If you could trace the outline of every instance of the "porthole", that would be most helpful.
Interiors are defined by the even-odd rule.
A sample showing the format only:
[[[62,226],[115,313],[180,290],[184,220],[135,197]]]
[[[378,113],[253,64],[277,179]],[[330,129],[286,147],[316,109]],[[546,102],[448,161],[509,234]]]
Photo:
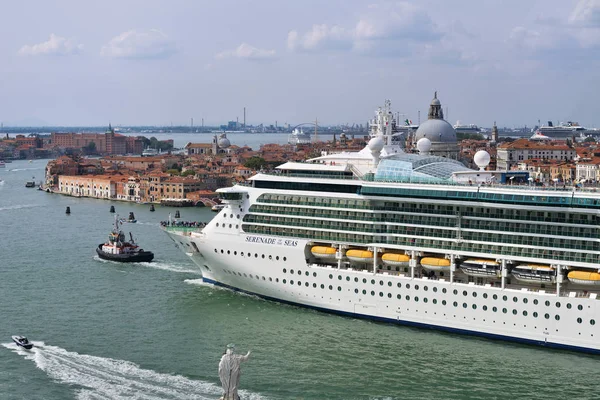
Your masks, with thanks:
[[[262,253],[262,259],[266,258],[265,257],[264,253],[263,255]]]
[[[582,304],[578,305],[578,310],[581,311],[583,310],[583,306],[581,305]]]
[[[242,252],[239,254],[243,257],[244,256],[244,252]]]
[[[356,276],[354,279],[355,282],[358,282],[358,278]]]
[[[507,312],[507,308],[503,308],[502,311],[502,312],[506,314]]]
[[[550,301],[546,300],[545,303],[546,306],[550,306]]]
[[[513,301],[516,302],[518,302],[518,298],[515,296],[514,298],[513,296]]]
[[[241,218],[240,217],[239,213],[238,215],[237,213],[237,219]]]
[[[415,290],[419,290],[419,285],[415,285]]]
[[[333,279],[333,275],[331,274],[329,274],[329,279]]]
[[[258,254],[256,252],[255,254],[255,258],[258,258]]]
[[[533,302],[534,305],[538,305],[539,301],[536,299],[534,299]]]
[[[455,294],[456,296],[458,292],[455,288],[453,291],[454,296]]]
[[[312,286],[314,287],[312,288],[314,288],[318,287],[317,286],[316,282],[315,284],[314,282]],[[358,290],[355,291],[358,293]]]
[[[317,275],[317,273],[315,272],[313,272],[313,277],[316,277]]]
[[[283,261],[287,261],[287,258],[285,257],[283,257]]]
[[[288,272],[287,271],[284,267],[283,272],[284,273]]]
[[[276,256],[276,260],[278,261],[279,260],[279,256]]]
[[[353,291],[357,294],[360,292],[358,291],[360,290],[356,289]]]
[[[290,274],[294,274],[294,270],[292,268],[290,271]]]
[[[433,289],[433,292],[437,292],[438,291],[437,287],[433,287],[432,291]]]
[[[446,300],[442,300],[442,305],[446,306],[445,305],[447,304]]]
[[[300,280],[299,282],[298,280],[298,286],[301,286],[302,285]],[[308,286],[308,283],[307,284]]]
[[[269,255],[268,259],[269,257],[269,260],[272,260],[273,256],[272,258],[272,255]]]
[[[456,308],[458,304],[455,300],[453,303],[454,308],[455,306]]]
[[[389,292],[387,295],[388,298],[391,298],[392,296],[391,292],[390,294]]]
[[[437,299],[434,299],[432,300],[433,304],[437,304]]]
[[[305,273],[306,276],[309,276],[310,274],[307,270]]]
[[[488,298],[488,294],[486,293],[484,293],[483,296],[484,299],[487,299]]]
[[[379,283],[382,287],[384,283],[382,280],[381,281],[380,279]]]
[[[512,310],[513,315],[517,315],[517,310],[515,309]]]
[[[229,228],[232,228],[232,224],[229,224]]]
[[[218,253],[217,249],[215,247],[214,252],[217,253]]]
[[[507,301],[507,297],[505,294],[502,299],[504,300],[502,301]]]
[[[405,298],[406,300],[410,300],[410,296],[408,295],[406,295]]]
[[[472,295],[473,297],[477,297],[477,293],[475,292],[473,292]]]
[[[334,288],[332,287],[334,286],[330,285],[328,286],[329,290],[332,290]]]
[[[224,254],[224,250],[222,248],[220,252],[222,253],[220,254]]]
[[[523,303],[527,304],[528,303],[528,299],[527,298],[523,298]]]
[[[483,308],[482,309],[485,311],[487,311],[488,307],[485,305],[481,307]]]
[[[561,303],[560,302],[556,302],[555,305],[558,309],[559,308],[561,307]]]
[[[550,315],[547,313],[544,314],[545,319],[549,319]]]
[[[476,304],[473,304],[472,307],[473,310],[476,310],[477,308]]]
[[[374,296],[375,295],[375,291],[371,291],[371,295]]]
[[[401,288],[402,284],[401,283],[397,283],[397,287],[400,288]]]
[[[426,286],[424,286],[423,290],[426,291],[428,291],[428,287]]]
[[[392,286],[392,282],[390,281],[388,281],[388,286],[391,287]]]
[[[227,250],[227,254],[230,255],[230,250]]]
[[[467,303],[464,303],[462,304],[463,308],[467,308]]]
[[[498,297],[495,293],[493,296],[494,301],[495,299],[496,301]]]
[[[559,315],[555,315],[555,320],[559,321],[560,320],[560,316]]]
[[[538,313],[537,312],[533,312],[533,314],[532,314],[534,318],[537,318],[538,317]]]
[[[339,290],[337,291],[339,291],[343,290],[342,289],[339,285],[337,289]]]
[[[371,284],[375,284],[375,280],[373,278],[371,281]]]
[[[593,319],[591,319],[590,322],[591,325],[595,325],[595,320]]]
[[[362,290],[362,294],[365,295],[366,295],[366,290]]]
[[[277,284],[279,282],[279,278],[276,278],[275,281]]]
[[[384,296],[384,293],[383,292],[379,292],[379,296],[382,297]]]
[[[568,308],[566,309],[571,309],[572,307],[571,303],[567,303],[566,307]]]
[[[463,296],[467,296],[468,292],[467,294],[467,291],[464,291],[462,292]]]
[[[442,288],[442,293],[445,293],[443,294],[447,293],[447,289],[446,288]]]
[[[216,223],[216,227],[219,227],[219,223]]]
[[[528,314],[528,312],[524,310],[523,313],[522,311],[523,316],[527,316]]]
[[[494,306],[492,309],[493,312],[497,312],[497,307]]]
[[[285,285],[287,281],[286,280],[286,279],[283,279],[282,281]]]
[[[234,251],[234,255],[237,255],[237,251]]]
[[[582,322],[582,318],[577,318],[577,322],[581,324]]]
[[[363,278],[362,282],[363,280],[363,283],[367,283],[367,282],[366,278]]]
[[[292,280],[290,280],[290,284],[293,285],[294,285],[294,281]]]
[[[397,294],[397,299],[401,300],[401,298],[402,298],[400,294]]]
[[[350,281],[350,277],[348,275],[346,278],[347,281]]]
[[[338,275],[338,280],[342,280],[342,276],[340,275]]]
[[[321,284],[320,287],[322,289],[326,288],[325,287],[324,284]]]
[[[419,300],[419,299],[416,295],[414,298],[415,302],[418,302]]]
[[[427,297],[426,299],[425,297],[423,300],[424,303],[427,303],[428,301]]]

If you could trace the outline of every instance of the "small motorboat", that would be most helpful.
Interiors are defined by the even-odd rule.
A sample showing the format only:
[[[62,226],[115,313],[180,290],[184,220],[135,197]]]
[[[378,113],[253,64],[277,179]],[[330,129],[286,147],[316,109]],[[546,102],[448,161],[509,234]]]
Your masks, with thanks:
[[[130,223],[136,223],[137,221],[135,217],[133,212],[130,212],[127,220],[126,221]]]
[[[16,336],[12,336],[12,340],[14,341],[16,345],[24,348],[29,350],[30,349],[34,346],[26,337],[22,336],[14,335]]]

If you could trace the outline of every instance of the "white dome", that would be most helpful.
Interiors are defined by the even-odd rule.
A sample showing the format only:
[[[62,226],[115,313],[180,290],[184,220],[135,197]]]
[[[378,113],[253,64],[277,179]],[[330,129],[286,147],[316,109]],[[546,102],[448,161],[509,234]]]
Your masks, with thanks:
[[[219,138],[218,143],[219,148],[225,149],[226,148],[230,147],[231,144],[230,143],[229,139],[226,137],[223,136]]]
[[[474,161],[477,166],[481,169],[483,169],[489,165],[490,161],[490,155],[487,151],[483,150],[479,150],[474,156]]]
[[[453,127],[446,121],[442,119],[429,119],[422,123],[417,130],[415,136],[415,140],[418,142],[422,138],[427,138],[433,143],[457,143],[456,133]]]
[[[383,149],[385,144],[382,137],[381,136],[377,136],[373,138],[368,142],[368,147],[371,152],[379,152]]]
[[[430,140],[426,138],[422,138],[418,140],[416,145],[418,150],[419,150],[419,153],[423,154],[427,154],[430,151],[432,144]]]

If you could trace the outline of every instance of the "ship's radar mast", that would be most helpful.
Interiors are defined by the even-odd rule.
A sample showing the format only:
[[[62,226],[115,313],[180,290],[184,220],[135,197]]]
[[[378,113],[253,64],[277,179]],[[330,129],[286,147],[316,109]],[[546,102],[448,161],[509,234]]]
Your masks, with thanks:
[[[381,135],[385,145],[392,145],[392,137],[396,123],[394,116],[391,110],[391,100],[385,100],[383,108],[379,107],[375,113],[375,117],[370,122],[370,136],[373,138]]]

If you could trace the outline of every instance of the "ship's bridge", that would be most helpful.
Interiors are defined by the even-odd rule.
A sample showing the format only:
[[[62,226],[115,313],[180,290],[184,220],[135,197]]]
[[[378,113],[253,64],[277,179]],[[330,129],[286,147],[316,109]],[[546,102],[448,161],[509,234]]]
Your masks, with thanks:
[[[233,186],[235,187],[223,188],[219,189],[216,191],[223,203],[240,202],[249,194],[246,190],[242,190],[239,186]]]

